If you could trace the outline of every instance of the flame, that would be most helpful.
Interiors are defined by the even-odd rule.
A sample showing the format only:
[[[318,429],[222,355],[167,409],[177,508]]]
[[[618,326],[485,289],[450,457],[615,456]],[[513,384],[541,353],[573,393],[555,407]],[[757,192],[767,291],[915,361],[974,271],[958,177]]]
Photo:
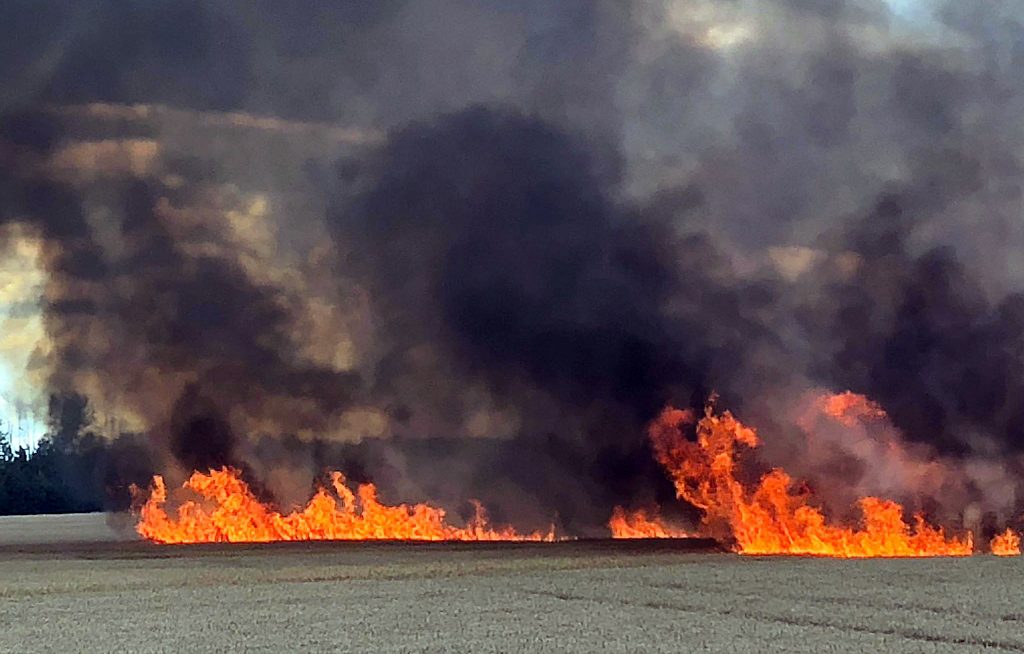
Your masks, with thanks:
[[[656,513],[650,514],[642,509],[631,513],[620,507],[616,507],[608,523],[613,539],[670,538],[686,538],[692,536],[688,532],[666,525]]]
[[[997,556],[1019,556],[1021,553],[1021,536],[1008,527],[1004,532],[994,537],[990,543],[990,549],[991,553]]]
[[[344,476],[336,471],[331,474],[333,493],[324,488],[319,489],[303,510],[283,515],[257,499],[236,469],[222,468],[208,473],[194,472],[182,487],[201,498],[200,502],[189,500],[180,504],[174,517],[164,509],[168,498],[166,484],[161,476],[155,476],[149,496],[140,509],[137,531],[143,538],[160,543],[260,542],[308,540],[368,540],[373,539],[439,541],[554,541],[554,530],[521,534],[509,527],[493,528],[483,507],[474,501],[475,515],[464,528],[446,523],[444,510],[425,504],[387,506],[379,502],[374,484],[362,484],[354,491],[346,485]]]
[[[788,474],[780,469],[772,470],[748,488],[737,477],[737,451],[740,447],[757,448],[759,440],[755,430],[743,424],[727,411],[717,415],[710,405],[696,427],[697,442],[686,440],[681,429],[694,423],[693,412],[667,408],[649,428],[649,437],[656,457],[674,482],[678,497],[703,511],[702,528],[707,534],[720,539],[734,541],[737,551],[743,554],[787,554],[844,557],[892,557],[965,556],[973,553],[973,536],[969,533],[961,537],[948,537],[941,528],[929,525],[922,516],[915,516],[911,524],[905,521],[903,507],[895,502],[874,497],[864,497],[858,502],[863,524],[856,528],[830,523],[822,511],[811,504],[808,492],[798,489]],[[880,409],[848,393],[824,405],[825,411],[839,419],[875,416]]]
[[[848,391],[841,393],[827,394],[819,399],[818,406],[823,413],[846,426],[852,426],[862,421],[867,421],[885,418],[886,414],[880,406],[863,395]]]
[[[861,525],[851,526],[830,522],[805,488],[797,484],[785,471],[775,468],[753,483],[744,483],[736,461],[741,448],[757,448],[761,442],[755,430],[741,423],[729,412],[716,413],[712,403],[699,421],[692,412],[667,407],[647,430],[655,457],[675,484],[677,496],[702,511],[701,534],[734,543],[737,552],[751,555],[783,554],[843,557],[896,557],[963,556],[973,554],[973,535],[950,536],[918,515],[906,521],[903,507],[894,501],[873,497],[860,498]],[[360,484],[353,490],[340,472],[332,472],[330,488],[319,488],[303,509],[284,515],[257,498],[236,469],[225,468],[193,473],[181,490],[193,496],[168,514],[168,491],[162,476],[155,476],[148,496],[139,508],[137,530],[142,537],[158,543],[262,542],[306,540],[555,541],[554,527],[547,532],[518,533],[513,527],[492,527],[483,506],[474,501],[475,514],[463,528],[448,523],[443,509],[426,504],[389,506],[380,502],[374,484]],[[666,523],[657,511],[629,511],[617,506],[607,524],[614,538],[684,538],[695,535]],[[823,413],[842,423],[885,417],[881,409],[861,396],[847,393],[822,399],[819,405]],[[990,542],[991,553],[1002,556],[1020,555],[1021,537],[1009,528]],[[697,440],[687,440],[683,429],[695,429]]]

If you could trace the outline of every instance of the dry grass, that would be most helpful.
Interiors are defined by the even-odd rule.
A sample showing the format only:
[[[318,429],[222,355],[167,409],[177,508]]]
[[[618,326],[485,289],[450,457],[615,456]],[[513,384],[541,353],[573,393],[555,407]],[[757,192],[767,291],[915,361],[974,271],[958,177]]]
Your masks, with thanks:
[[[587,543],[513,546],[419,545],[339,543],[266,546],[168,548],[139,543],[94,543],[85,545],[5,546],[0,555],[0,651],[222,651],[226,649],[371,651],[578,652],[608,651],[851,652],[937,652],[1024,651],[1024,562],[1018,559],[850,561],[781,558],[756,559],[720,554]],[[10,538],[0,523],[0,542]]]

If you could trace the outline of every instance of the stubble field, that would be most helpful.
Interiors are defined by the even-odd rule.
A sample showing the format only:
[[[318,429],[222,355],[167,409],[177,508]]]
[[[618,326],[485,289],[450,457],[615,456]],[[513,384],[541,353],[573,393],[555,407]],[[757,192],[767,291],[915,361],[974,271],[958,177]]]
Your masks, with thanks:
[[[820,559],[738,557],[677,543],[440,544],[324,543],[230,546],[162,547],[134,541],[120,527],[108,528],[102,516],[0,519],[0,651],[116,651],[161,652],[249,651],[530,652],[937,652],[1024,651],[1024,566],[1021,560],[982,556],[965,559],[841,561]]]

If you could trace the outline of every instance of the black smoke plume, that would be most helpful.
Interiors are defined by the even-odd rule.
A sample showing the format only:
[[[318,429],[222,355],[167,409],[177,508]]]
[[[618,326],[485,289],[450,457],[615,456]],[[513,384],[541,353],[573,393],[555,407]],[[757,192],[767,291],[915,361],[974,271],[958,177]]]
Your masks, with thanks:
[[[345,175],[353,196],[334,211],[332,222],[344,262],[370,294],[377,343],[385,348],[373,375],[372,394],[391,405],[393,418],[457,406],[465,389],[479,386],[519,416],[518,447],[502,462],[510,476],[558,498],[568,465],[580,493],[557,506],[562,517],[581,512],[588,500],[605,510],[608,501],[643,488],[652,477],[642,426],[661,405],[673,398],[689,400],[707,392],[712,364],[701,321],[729,320],[758,332],[731,312],[743,290],[722,286],[703,269],[705,244],[685,243],[666,223],[631,212],[610,195],[618,185],[616,162],[604,162],[578,140],[544,122],[509,111],[475,108],[396,132],[381,151]],[[703,316],[687,315],[672,308],[674,298],[700,294]],[[728,339],[718,346],[741,358],[745,343]],[[458,421],[470,407],[460,407],[447,416]],[[439,416],[439,426],[457,428]],[[548,470],[548,481],[536,469]]]

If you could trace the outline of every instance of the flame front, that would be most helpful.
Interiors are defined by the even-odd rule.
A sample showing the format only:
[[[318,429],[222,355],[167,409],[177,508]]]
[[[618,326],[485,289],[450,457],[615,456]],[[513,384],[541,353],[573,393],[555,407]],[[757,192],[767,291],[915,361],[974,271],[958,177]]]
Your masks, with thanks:
[[[741,448],[756,448],[761,443],[756,432],[726,411],[718,414],[709,406],[700,420],[691,412],[668,408],[649,426],[648,434],[654,454],[674,484],[677,496],[703,512],[698,534],[733,543],[738,553],[756,555],[781,554],[844,557],[898,557],[965,556],[974,553],[973,534],[951,535],[917,515],[907,521],[901,504],[874,496],[859,499],[860,524],[853,526],[831,522],[809,493],[781,469],[773,469],[753,483],[743,483],[736,458]],[[341,473],[332,472],[330,488],[319,488],[304,508],[284,515],[257,498],[236,469],[225,468],[193,473],[180,492],[191,496],[168,513],[168,490],[162,477],[155,476],[148,496],[139,508],[138,534],[157,543],[259,542],[324,540],[555,541],[554,529],[523,534],[510,527],[492,527],[483,506],[474,502],[475,514],[464,527],[449,524],[444,510],[427,504],[381,504],[373,483],[350,487]],[[607,524],[614,538],[684,538],[696,535],[665,522],[657,510],[628,512],[617,506]],[[859,396],[844,394],[821,402],[821,411],[839,422],[884,416],[880,409]],[[1021,536],[1009,528],[989,542],[989,551],[1001,557],[1021,554]],[[685,438],[684,429],[696,430],[696,441]]]
[[[359,485],[355,491],[347,486],[342,473],[332,472],[333,493],[323,488],[319,489],[303,510],[283,515],[257,499],[237,471],[226,468],[206,473],[194,472],[182,487],[203,500],[182,502],[173,517],[166,512],[167,490],[163,477],[155,476],[149,497],[141,507],[136,529],[143,538],[161,543],[256,542],[326,540],[512,541],[553,541],[555,531],[522,534],[509,527],[495,528],[490,525],[486,512],[479,503],[475,503],[475,515],[464,528],[447,524],[444,510],[425,504],[387,506],[379,502],[374,484]]]
[[[669,408],[649,428],[649,436],[655,455],[674,483],[678,497],[703,511],[702,530],[712,537],[734,541],[738,553],[755,555],[783,554],[843,557],[896,557],[965,556],[973,553],[973,536],[969,533],[959,537],[947,535],[942,528],[932,526],[921,516],[914,516],[912,523],[905,522],[903,507],[895,502],[874,497],[865,497],[858,501],[863,523],[856,528],[831,523],[820,509],[812,505],[807,492],[798,490],[789,475],[781,469],[773,469],[749,488],[738,480],[736,456],[739,447],[755,448],[760,444],[756,432],[739,421],[727,411],[718,415],[709,407],[696,425],[696,442],[688,441],[681,430],[695,422],[692,412]],[[876,413],[877,407],[848,394],[825,404],[825,410],[831,415],[845,419]]]
[[[620,507],[616,507],[608,523],[613,538],[620,539],[665,538],[686,538],[692,536],[688,532],[665,524],[657,514],[650,514],[642,509],[631,513]]]
[[[990,544],[990,549],[991,553],[997,556],[1017,556],[1021,554],[1021,536],[1008,527],[1004,532],[993,538]]]

